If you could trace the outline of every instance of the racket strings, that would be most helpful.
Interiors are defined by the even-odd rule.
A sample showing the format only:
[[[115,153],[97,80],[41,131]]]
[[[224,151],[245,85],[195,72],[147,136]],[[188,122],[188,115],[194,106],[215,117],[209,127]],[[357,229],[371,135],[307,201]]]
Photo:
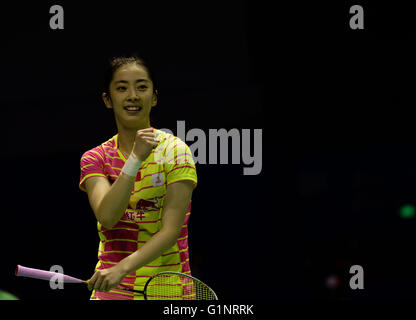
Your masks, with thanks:
[[[153,278],[149,283],[146,290],[147,299],[152,300],[217,300],[215,293],[206,285],[196,279],[176,274],[162,274]]]

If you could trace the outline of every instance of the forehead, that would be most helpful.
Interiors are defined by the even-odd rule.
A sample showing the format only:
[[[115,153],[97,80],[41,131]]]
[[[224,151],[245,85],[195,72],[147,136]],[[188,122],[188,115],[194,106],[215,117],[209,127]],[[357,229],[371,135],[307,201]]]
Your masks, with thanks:
[[[145,68],[141,65],[135,63],[131,63],[122,66],[115,71],[113,75],[113,81],[124,80],[129,80],[133,81],[139,79],[146,79],[150,80],[147,72]]]

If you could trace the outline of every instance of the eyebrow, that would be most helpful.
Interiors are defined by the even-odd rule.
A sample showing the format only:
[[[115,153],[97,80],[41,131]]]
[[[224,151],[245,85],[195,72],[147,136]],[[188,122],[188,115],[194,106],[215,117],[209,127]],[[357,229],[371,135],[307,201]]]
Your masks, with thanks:
[[[144,82],[142,81],[147,82],[150,80],[144,79],[138,79],[134,82],[138,83],[136,82]],[[115,83],[128,83],[128,81],[124,80],[117,80],[119,81],[115,81]]]

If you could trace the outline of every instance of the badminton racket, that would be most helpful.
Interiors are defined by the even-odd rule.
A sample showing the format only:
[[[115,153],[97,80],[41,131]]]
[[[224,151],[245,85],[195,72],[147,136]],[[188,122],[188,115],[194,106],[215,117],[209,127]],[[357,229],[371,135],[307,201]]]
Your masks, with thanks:
[[[148,279],[144,287],[143,291],[131,289],[122,285],[119,285],[118,289],[139,293],[143,295],[145,300],[218,300],[218,298],[214,291],[207,285],[195,277],[185,274],[177,272],[170,272],[161,272]],[[57,273],[49,271],[25,267],[18,265],[15,271],[16,276],[28,277],[38,279],[46,280],[50,281],[52,277],[56,277]],[[87,281],[62,274],[61,276],[64,283],[81,283],[88,284]]]

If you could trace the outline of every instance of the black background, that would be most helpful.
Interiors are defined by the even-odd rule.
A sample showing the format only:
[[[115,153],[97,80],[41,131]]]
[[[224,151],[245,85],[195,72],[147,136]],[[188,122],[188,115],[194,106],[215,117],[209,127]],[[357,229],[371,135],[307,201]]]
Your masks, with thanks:
[[[81,4],[58,2],[7,7],[1,11],[1,67],[3,126],[1,157],[4,189],[2,195],[0,287],[24,300],[39,299],[88,299],[91,293],[80,285],[66,285],[64,290],[50,290],[48,282],[13,277],[16,264],[45,269],[57,264],[63,266],[66,274],[85,279],[91,277],[96,262],[98,239],[95,219],[85,194],[78,189],[80,156],[117,133],[113,116],[100,100],[105,58],[118,53],[134,50],[149,56],[159,78],[160,94],[158,106],[151,113],[151,124],[157,128],[169,128],[176,132],[176,121],[185,120],[187,129],[200,128],[207,132],[209,128],[263,129],[263,165],[261,175],[243,176],[243,165],[197,165],[199,183],[194,192],[190,229],[191,267],[193,274],[211,285],[221,299],[253,299],[316,298],[331,299],[414,298],[414,220],[401,219],[397,212],[403,204],[415,204],[416,155],[414,151],[413,88],[414,71],[413,26],[410,8],[402,4],[309,2],[271,5],[266,2],[143,3],[137,1],[115,4]],[[49,7],[60,3],[65,9],[65,30],[49,29]],[[349,289],[349,267],[355,264],[363,266],[365,273],[365,290]],[[365,30],[351,30],[349,7],[354,4],[362,4],[365,11]],[[331,275],[339,276],[340,285],[332,290],[324,282]]]

